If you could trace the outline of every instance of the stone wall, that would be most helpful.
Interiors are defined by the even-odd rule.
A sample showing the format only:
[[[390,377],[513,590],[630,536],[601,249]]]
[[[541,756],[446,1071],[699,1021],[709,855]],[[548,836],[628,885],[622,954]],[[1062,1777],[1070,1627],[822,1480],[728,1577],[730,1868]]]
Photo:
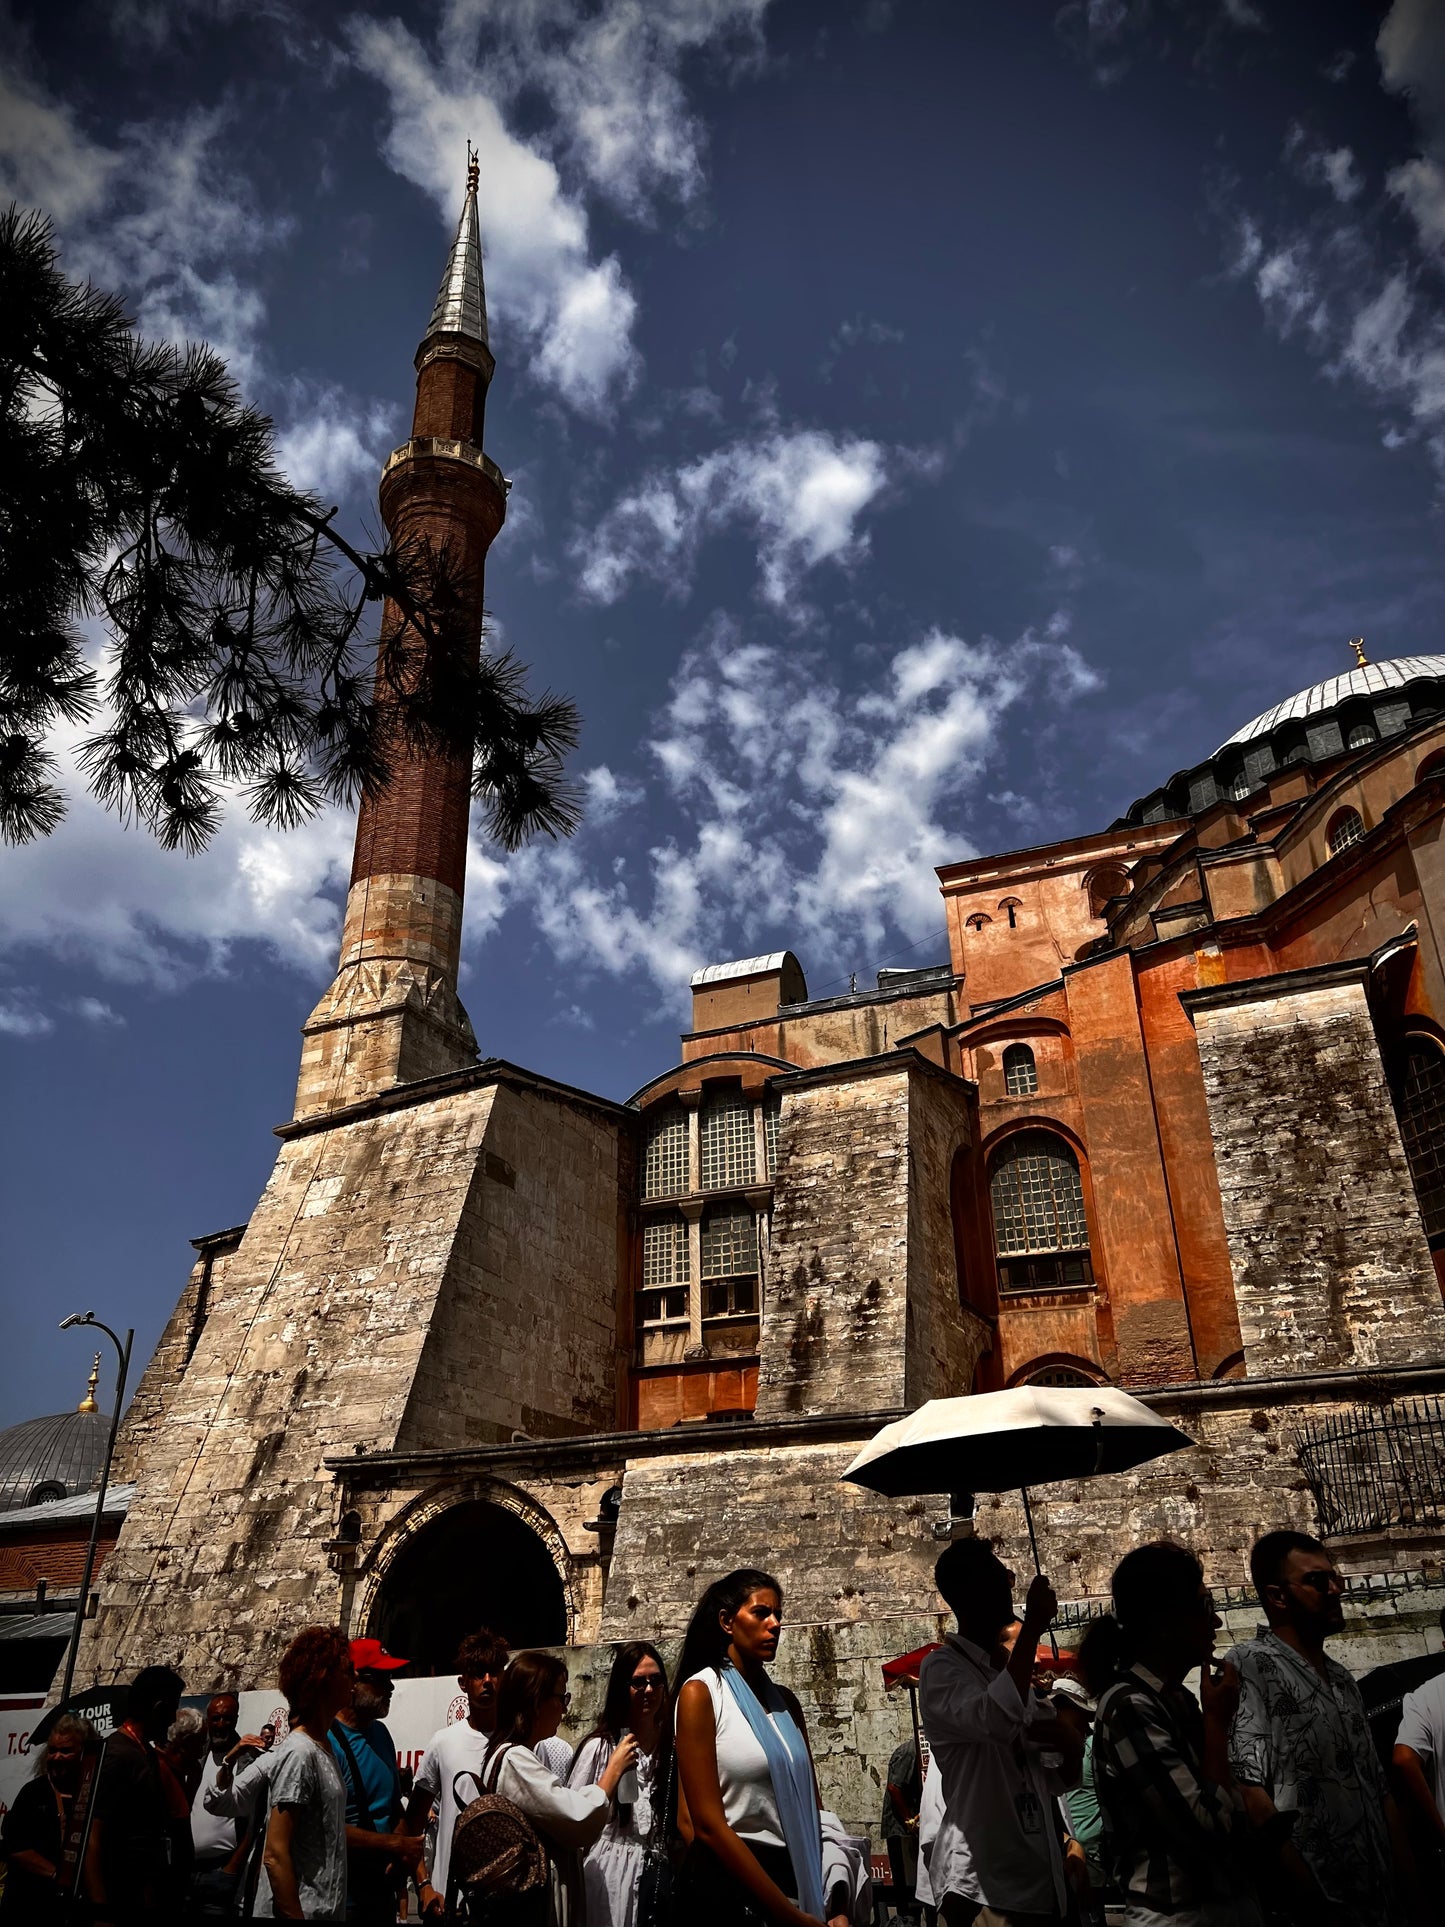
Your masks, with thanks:
[[[1354,963],[1184,994],[1197,1031],[1247,1371],[1252,1375],[1412,1363],[1445,1357],[1445,1313],[1369,1014],[1366,967]]]
[[[496,1093],[448,1259],[447,1273],[395,1445],[404,1451],[507,1440],[515,1428],[535,1436],[608,1429],[618,1423],[625,1353],[619,1356],[617,1298],[620,1241],[626,1239],[626,1211],[633,1191],[631,1134],[604,1111],[580,1108],[547,1091],[502,1085]]]
[[[771,1238],[765,1275],[757,1409],[759,1418],[895,1409],[931,1396],[967,1391],[986,1333],[959,1305],[950,1202],[952,1155],[969,1141],[969,1086],[907,1051],[784,1081]]]
[[[187,1678],[263,1677],[300,1620],[336,1618],[342,1602],[328,1552],[341,1514],[328,1456],[508,1439],[513,1430],[572,1431],[615,1424],[619,1153],[613,1107],[570,1103],[563,1092],[484,1069],[447,1081],[436,1094],[407,1092],[309,1129],[289,1127],[270,1181],[220,1284],[179,1378],[135,1431],[141,1487],[108,1567],[99,1616],[86,1629],[77,1678],[105,1682],[152,1661],[175,1663]],[[180,1329],[195,1320],[192,1288],[164,1364],[173,1372]]]

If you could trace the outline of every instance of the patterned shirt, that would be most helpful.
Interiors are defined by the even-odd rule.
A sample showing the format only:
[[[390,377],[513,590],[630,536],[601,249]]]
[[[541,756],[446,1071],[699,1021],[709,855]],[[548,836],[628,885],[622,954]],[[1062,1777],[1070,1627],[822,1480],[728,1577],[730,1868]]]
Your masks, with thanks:
[[[1212,1903],[1232,1902],[1231,1918],[1245,1924],[1258,1918],[1252,1901],[1232,1875],[1231,1836],[1244,1825],[1236,1797],[1206,1780],[1202,1769],[1203,1723],[1198,1703],[1183,1687],[1171,1687],[1138,1663],[1106,1690],[1100,1701],[1094,1729],[1093,1768],[1104,1825],[1101,1858],[1133,1904],[1164,1915],[1193,1916]]]
[[[1278,1811],[1297,1814],[1291,1838],[1327,1896],[1348,1908],[1363,1927],[1379,1927],[1393,1917],[1392,1859],[1385,1813],[1386,1781],[1370,1735],[1358,1684],[1344,1667],[1326,1656],[1324,1677],[1272,1631],[1232,1650],[1229,1659],[1240,1675],[1242,1692],[1231,1739],[1231,1761],[1236,1780],[1264,1788]]]

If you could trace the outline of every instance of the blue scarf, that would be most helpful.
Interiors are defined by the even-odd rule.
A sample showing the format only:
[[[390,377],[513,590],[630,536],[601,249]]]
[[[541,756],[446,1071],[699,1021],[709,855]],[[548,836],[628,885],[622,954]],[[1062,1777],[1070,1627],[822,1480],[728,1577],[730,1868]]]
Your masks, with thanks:
[[[820,1824],[812,1765],[806,1741],[789,1713],[779,1705],[772,1720],[742,1675],[729,1663],[723,1662],[719,1676],[765,1753],[784,1837],[798,1887],[798,1904],[805,1913],[822,1920],[824,1911]]]

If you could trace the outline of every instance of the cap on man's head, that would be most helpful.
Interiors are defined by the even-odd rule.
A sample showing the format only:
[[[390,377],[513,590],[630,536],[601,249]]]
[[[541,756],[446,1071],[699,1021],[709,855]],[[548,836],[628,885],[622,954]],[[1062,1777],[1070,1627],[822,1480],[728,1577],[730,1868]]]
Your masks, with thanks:
[[[350,1641],[350,1652],[354,1668],[359,1673],[364,1671],[379,1672],[395,1672],[409,1664],[408,1660],[390,1655],[378,1640],[370,1637]]]

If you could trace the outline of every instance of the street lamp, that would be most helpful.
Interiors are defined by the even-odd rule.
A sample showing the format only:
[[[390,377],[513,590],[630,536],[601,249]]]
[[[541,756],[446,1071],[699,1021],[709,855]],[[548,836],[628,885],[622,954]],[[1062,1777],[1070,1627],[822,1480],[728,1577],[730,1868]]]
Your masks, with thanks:
[[[70,1697],[80,1638],[88,1601],[113,1454],[124,1396],[134,1332],[128,1328],[123,1343],[111,1329],[88,1311],[83,1314],[71,1314],[60,1322],[60,1330],[78,1326],[101,1329],[115,1346],[119,1360],[119,1373],[105,1457],[103,1464],[84,1569],[65,1666],[61,1700],[63,1706]]]

